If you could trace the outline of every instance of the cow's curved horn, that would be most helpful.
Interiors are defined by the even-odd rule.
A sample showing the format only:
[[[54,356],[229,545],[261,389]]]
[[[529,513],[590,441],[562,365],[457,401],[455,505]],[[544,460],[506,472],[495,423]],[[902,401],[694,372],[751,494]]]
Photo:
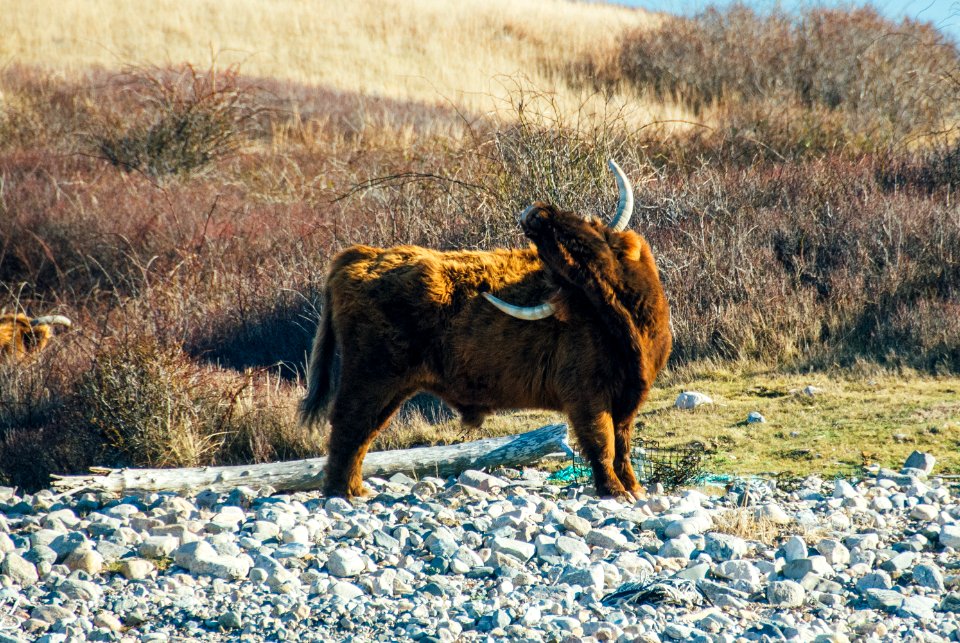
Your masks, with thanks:
[[[46,325],[62,325],[67,327],[71,327],[72,323],[70,319],[61,315],[52,315],[48,316],[44,316],[35,318],[31,320],[31,326]]]
[[[546,302],[538,306],[524,307],[510,304],[489,293],[485,292],[481,293],[490,303],[503,312],[508,315],[519,319],[531,321],[544,319],[554,315],[555,311],[553,304]]]
[[[617,163],[614,160],[610,159],[607,164],[614,173],[618,185],[619,195],[619,200],[617,212],[609,224],[610,228],[615,231],[623,231],[628,225],[631,218],[634,204],[633,189],[631,183]]]

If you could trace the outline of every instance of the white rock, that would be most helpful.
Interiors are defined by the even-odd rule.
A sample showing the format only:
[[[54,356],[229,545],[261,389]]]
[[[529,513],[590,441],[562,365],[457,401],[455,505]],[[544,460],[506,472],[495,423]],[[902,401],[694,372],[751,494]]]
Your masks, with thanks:
[[[784,581],[775,581],[769,584],[767,588],[767,599],[770,604],[777,607],[789,608],[802,606],[806,595],[804,588],[797,582],[788,580]]]
[[[684,391],[676,398],[675,407],[679,409],[693,409],[699,406],[713,403],[712,398],[702,393],[694,391]]]
[[[155,565],[151,561],[137,558],[132,558],[128,559],[121,559],[118,570],[123,576],[129,580],[139,580],[147,578],[155,569]]]
[[[478,470],[466,470],[459,475],[458,482],[466,486],[476,488],[482,491],[489,492],[508,486],[510,482]]]
[[[669,539],[659,548],[658,555],[662,557],[673,558],[680,558],[689,559],[696,547],[687,534],[683,534],[677,537]]]
[[[98,552],[94,550],[86,548],[79,548],[70,553],[65,560],[64,563],[68,568],[75,571],[80,570],[92,575],[97,575],[103,570],[104,562],[103,556]]]
[[[835,498],[854,498],[860,496],[860,493],[847,481],[843,479],[837,479],[835,482],[833,496]]]
[[[363,590],[355,584],[345,581],[338,581],[333,583],[329,591],[331,595],[339,598],[346,602],[358,598],[364,594]]]
[[[850,550],[838,540],[834,539],[823,539],[816,545],[816,549],[830,565],[839,566],[846,566],[850,561]]]
[[[913,451],[904,463],[904,468],[909,468],[922,470],[925,474],[929,475],[932,471],[936,462],[936,458],[930,454],[917,451]]]
[[[536,551],[535,546],[531,543],[509,538],[501,537],[496,537],[491,543],[491,550],[497,552],[505,554],[524,562],[532,558]]]
[[[249,556],[241,555],[236,557],[221,555],[205,540],[183,544],[174,553],[173,557],[176,564],[189,570],[195,574],[207,575],[223,579],[237,579],[246,577],[252,565],[252,561]]]
[[[610,528],[604,528],[602,529],[592,529],[585,537],[585,541],[589,546],[601,547],[605,549],[616,550],[621,548],[629,542],[626,537],[618,530]]]
[[[793,535],[785,541],[781,548],[784,554],[784,559],[788,562],[807,557],[808,553],[808,548],[803,538],[797,535]]]
[[[758,585],[759,583],[761,574],[757,567],[751,562],[746,560],[731,560],[718,564],[713,571],[715,575],[735,581],[742,581],[752,585]]]
[[[22,587],[27,587],[34,584],[38,581],[39,577],[36,567],[30,562],[26,560],[16,552],[11,552],[6,554],[0,566],[0,571],[10,577],[11,580]]]
[[[939,513],[938,507],[927,504],[918,504],[911,509],[909,516],[911,519],[925,521],[932,521],[936,519]]]
[[[555,548],[559,555],[564,556],[575,554],[589,555],[590,549],[588,545],[580,539],[567,536],[558,536],[555,541]]]
[[[171,555],[176,549],[178,545],[178,539],[172,536],[152,536],[145,539],[141,544],[138,550],[139,554],[145,558],[158,559]]]
[[[777,524],[788,524],[793,521],[777,503],[765,503],[754,509],[754,518],[769,520]]]
[[[939,535],[939,543],[945,547],[950,547],[954,549],[960,549],[960,524],[950,524],[948,525],[943,525]]]
[[[357,576],[365,569],[366,565],[360,553],[351,548],[339,548],[331,552],[326,565],[328,570],[332,575],[343,578]]]
[[[664,535],[668,538],[672,538],[684,534],[690,535],[702,533],[710,529],[713,525],[712,520],[707,513],[702,512],[695,515],[668,523],[664,529]]]
[[[704,550],[714,561],[724,561],[743,558],[746,555],[748,548],[746,541],[739,537],[728,534],[711,532],[705,535],[705,543]]]

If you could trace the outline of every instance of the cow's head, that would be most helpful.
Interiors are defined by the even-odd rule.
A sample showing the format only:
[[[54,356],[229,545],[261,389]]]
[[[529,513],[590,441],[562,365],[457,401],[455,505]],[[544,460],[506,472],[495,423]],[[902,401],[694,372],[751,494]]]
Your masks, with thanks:
[[[6,314],[0,316],[0,356],[7,355],[20,359],[31,353],[42,350],[46,345],[53,334],[53,327],[58,325],[69,327],[73,324],[69,319],[61,315],[53,315],[40,317],[32,319],[22,314]]]
[[[552,205],[537,202],[528,207],[521,215],[520,224],[526,236],[534,243],[552,278],[562,285],[574,286],[589,279],[606,281],[617,280],[625,265],[639,261],[644,242],[640,236],[626,229],[629,223],[633,208],[632,186],[618,165],[611,159],[609,165],[615,176],[619,190],[619,201],[617,210],[609,224],[583,219],[574,213],[563,211]],[[483,293],[484,297],[504,313],[520,319],[529,320],[545,319],[557,313],[555,303],[548,301],[535,306],[519,306],[505,302],[490,293]]]

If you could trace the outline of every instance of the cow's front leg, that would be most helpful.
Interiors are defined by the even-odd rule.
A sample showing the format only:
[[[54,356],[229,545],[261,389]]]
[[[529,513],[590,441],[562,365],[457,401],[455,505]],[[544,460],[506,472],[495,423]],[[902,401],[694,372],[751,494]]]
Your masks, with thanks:
[[[615,452],[615,435],[613,421],[608,411],[599,411],[588,408],[575,408],[568,413],[581,451],[591,466],[597,493],[600,497],[615,497],[632,501],[633,497],[621,481],[613,467]]]
[[[637,500],[642,499],[645,495],[636,477],[632,464],[631,457],[633,425],[634,416],[617,421],[614,426],[614,434],[615,452],[613,462],[613,468],[616,475],[627,491],[631,495]]]

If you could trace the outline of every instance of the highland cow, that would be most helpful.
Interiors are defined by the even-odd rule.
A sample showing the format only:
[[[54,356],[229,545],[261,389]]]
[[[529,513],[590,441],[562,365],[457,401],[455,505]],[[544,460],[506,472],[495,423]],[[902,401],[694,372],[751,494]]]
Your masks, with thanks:
[[[70,327],[72,323],[68,318],[60,315],[45,316],[32,319],[22,314],[2,314],[0,318],[0,357],[12,357],[19,360],[31,353],[40,351],[44,349],[53,333],[53,326],[58,325]]]
[[[618,166],[610,161],[620,190],[619,210],[609,225],[536,202],[521,215],[521,226],[533,247],[515,250],[441,252],[412,245],[386,249],[353,245],[334,258],[325,290],[323,313],[309,362],[307,394],[301,405],[301,419],[307,426],[318,421],[329,405],[331,429],[325,484],[326,494],[350,497],[365,494],[360,468],[370,443],[406,399],[418,391],[432,392],[460,413],[466,425],[479,426],[487,414],[498,409],[537,408],[564,412],[569,418],[582,452],[592,467],[597,493],[603,496],[637,496],[640,488],[629,459],[634,418],[670,353],[669,309],[650,247],[640,235],[626,229],[633,206],[632,188]],[[334,356],[340,351],[339,385],[335,387]]]

